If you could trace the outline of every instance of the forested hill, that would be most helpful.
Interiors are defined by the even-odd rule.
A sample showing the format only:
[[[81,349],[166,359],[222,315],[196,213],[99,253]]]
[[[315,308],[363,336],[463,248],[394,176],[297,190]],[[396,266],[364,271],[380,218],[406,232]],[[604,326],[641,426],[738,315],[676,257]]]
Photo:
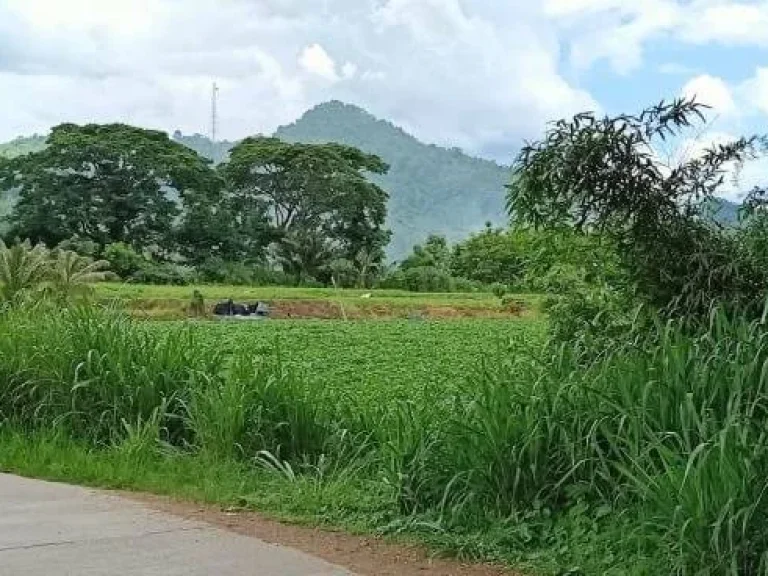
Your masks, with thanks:
[[[388,175],[373,178],[390,194],[389,213],[389,225],[394,234],[389,250],[390,255],[397,258],[408,252],[414,243],[422,241],[428,233],[441,233],[452,239],[458,239],[482,228],[486,220],[498,224],[505,222],[504,207],[505,186],[509,181],[509,169],[489,161],[471,157],[456,149],[447,149],[423,143],[389,122],[380,120],[358,107],[334,101],[312,108],[293,124],[279,128],[275,135],[289,141],[312,142],[336,142],[354,146],[378,155],[391,166]]]

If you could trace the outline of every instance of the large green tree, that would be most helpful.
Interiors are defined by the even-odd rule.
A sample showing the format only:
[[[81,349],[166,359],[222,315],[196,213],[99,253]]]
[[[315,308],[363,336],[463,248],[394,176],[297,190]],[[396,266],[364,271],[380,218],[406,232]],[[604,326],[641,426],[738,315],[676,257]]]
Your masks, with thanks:
[[[368,264],[382,260],[390,234],[384,227],[388,195],[383,189],[369,181],[367,174],[385,174],[388,166],[377,156],[366,154],[355,148],[336,144],[292,144],[274,138],[252,137],[242,141],[231,150],[229,161],[221,167],[231,200],[249,218],[257,221],[263,210],[268,215],[276,254],[286,271],[295,275],[322,279],[332,261],[341,258],[353,263],[359,262],[364,253]]]
[[[563,120],[553,125],[542,140],[526,146],[516,160],[514,181],[509,190],[508,207],[513,220],[536,226],[572,226],[578,230],[599,231],[615,245],[625,271],[646,301],[660,308],[690,316],[705,316],[713,303],[763,310],[767,274],[749,250],[745,250],[742,234],[735,230],[724,229],[708,216],[709,207],[715,204],[730,168],[757,156],[760,147],[758,138],[742,138],[729,143],[711,146],[702,153],[672,166],[664,164],[655,153],[664,139],[678,138],[684,130],[704,120],[705,107],[691,100],[683,99],[650,107],[639,114],[600,118],[590,113],[579,114],[569,121]]]
[[[102,246],[114,242],[123,242],[142,250],[164,253],[172,249],[172,234],[186,196],[192,192],[216,189],[218,178],[207,161],[193,151],[171,140],[165,133],[121,124],[87,125],[62,124],[52,130],[45,149],[7,161],[0,165],[0,190],[17,189],[19,198],[10,216],[11,228],[8,234],[53,245],[75,236],[92,240]]]

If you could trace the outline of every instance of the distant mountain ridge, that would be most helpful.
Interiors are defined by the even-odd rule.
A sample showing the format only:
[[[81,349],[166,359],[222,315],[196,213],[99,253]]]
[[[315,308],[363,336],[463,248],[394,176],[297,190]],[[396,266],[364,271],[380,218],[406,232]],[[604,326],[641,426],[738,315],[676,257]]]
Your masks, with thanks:
[[[447,149],[423,143],[390,122],[378,119],[359,107],[334,100],[311,109],[295,122],[277,129],[275,136],[287,141],[311,143],[336,142],[357,147],[364,151],[376,154],[391,166],[388,174],[371,178],[390,194],[388,225],[394,233],[389,252],[392,257],[401,257],[410,251],[411,247],[431,233],[443,234],[451,240],[458,240],[483,227],[488,221],[498,225],[505,224],[505,186],[510,180],[510,169],[493,162],[471,157],[456,149]]]

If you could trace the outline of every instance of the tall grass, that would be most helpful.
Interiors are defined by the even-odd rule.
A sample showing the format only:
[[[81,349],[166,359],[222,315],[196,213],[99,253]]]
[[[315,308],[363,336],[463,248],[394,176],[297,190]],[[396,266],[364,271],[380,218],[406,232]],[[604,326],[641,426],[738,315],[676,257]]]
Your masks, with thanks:
[[[714,310],[708,327],[695,333],[678,323],[657,324],[640,344],[609,350],[590,363],[578,355],[579,346],[548,348],[515,357],[490,355],[460,391],[427,403],[399,402],[380,407],[339,398],[286,370],[277,351],[219,350],[182,328],[159,333],[116,314],[87,307],[58,311],[43,307],[29,311],[11,310],[0,315],[0,417],[16,429],[31,431],[53,429],[96,446],[117,445],[140,454],[159,441],[183,451],[258,466],[293,482],[300,478],[348,477],[375,487],[377,493],[388,494],[399,522],[457,534],[494,523],[515,546],[534,543],[521,527],[541,531],[539,545],[553,546],[603,530],[607,548],[637,551],[625,563],[649,556],[648,566],[664,566],[671,574],[756,575],[768,571],[768,332],[760,322],[748,322]],[[636,565],[622,573],[654,573]],[[622,536],[601,527],[622,526]]]

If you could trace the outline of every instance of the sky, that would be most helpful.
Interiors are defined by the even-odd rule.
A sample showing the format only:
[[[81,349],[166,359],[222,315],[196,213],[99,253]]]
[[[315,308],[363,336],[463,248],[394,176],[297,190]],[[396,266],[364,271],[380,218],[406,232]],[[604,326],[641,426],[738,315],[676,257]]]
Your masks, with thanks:
[[[424,141],[461,148],[470,153],[509,163],[523,142],[541,136],[547,123],[588,109],[601,113],[632,112],[663,99],[692,95],[712,107],[708,125],[693,135],[685,150],[747,133],[768,132],[768,0],[398,0],[0,0],[0,141],[47,130],[60,122],[123,122],[170,131],[210,133],[211,82],[219,85],[219,137],[230,139],[272,131],[320,102],[336,99],[362,106],[377,116],[393,121]]]

